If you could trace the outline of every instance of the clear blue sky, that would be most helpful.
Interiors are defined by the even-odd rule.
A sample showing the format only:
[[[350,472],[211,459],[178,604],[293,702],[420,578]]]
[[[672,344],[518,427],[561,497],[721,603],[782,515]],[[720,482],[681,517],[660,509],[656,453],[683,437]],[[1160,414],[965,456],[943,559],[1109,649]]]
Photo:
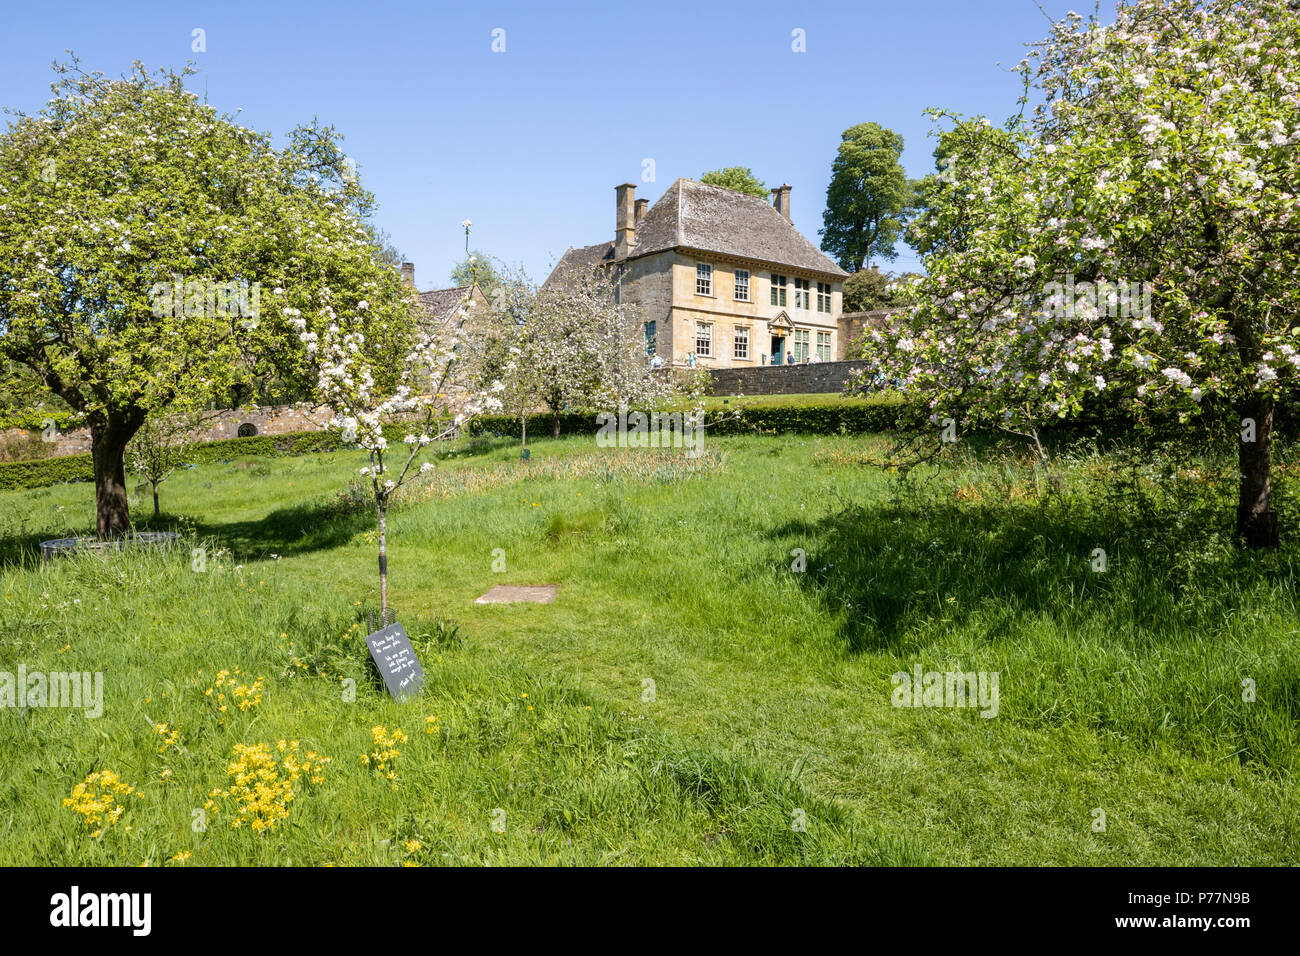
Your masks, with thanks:
[[[444,286],[465,245],[460,221],[473,220],[472,244],[541,278],[566,247],[613,239],[615,184],[636,181],[638,196],[655,200],[677,178],[728,165],[748,165],[770,186],[791,183],[793,223],[816,244],[832,160],[843,129],[875,120],[905,136],[904,166],[913,178],[933,169],[931,124],[921,110],[936,105],[1000,120],[1015,109],[1019,81],[1010,69],[1049,26],[1034,0],[908,0],[904,2],[578,3],[275,2],[101,2],[9,3],[0,40],[0,105],[34,112],[48,97],[49,63],[71,48],[89,69],[118,75],[138,58],[151,67],[195,61],[202,72],[191,86],[223,112],[242,107],[241,122],[278,136],[315,115],[336,126],[379,204],[378,223],[416,266],[420,289]],[[207,52],[191,52],[194,28],[205,29]],[[916,265],[911,250],[901,247],[895,270]],[[805,31],[806,53],[792,52],[794,29]],[[505,53],[492,52],[492,32],[505,30]],[[641,181],[645,158],[655,161],[656,182]],[[1043,0],[1046,11],[1060,17],[1070,4]]]

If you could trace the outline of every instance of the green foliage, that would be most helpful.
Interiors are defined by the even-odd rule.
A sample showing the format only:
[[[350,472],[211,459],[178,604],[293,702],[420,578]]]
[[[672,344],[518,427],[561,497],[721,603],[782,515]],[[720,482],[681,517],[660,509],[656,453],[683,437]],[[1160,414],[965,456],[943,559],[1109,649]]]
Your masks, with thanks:
[[[7,414],[0,415],[0,430],[11,429],[23,429],[37,431],[44,429],[48,423],[52,423],[59,431],[64,432],[80,427],[82,423],[82,415],[57,408],[31,408],[17,409]]]
[[[239,385],[275,373],[291,392],[304,382],[305,343],[292,323],[301,317],[313,331],[354,312],[365,326],[367,347],[382,357],[401,352],[412,330],[398,275],[379,258],[370,224],[374,198],[361,187],[332,128],[315,122],[292,131],[282,149],[203,102],[184,85],[192,71],[148,73],[140,63],[120,80],[84,72],[74,63],[58,67],[53,98],[37,116],[18,115],[0,137],[0,259],[7,263],[0,291],[0,362],[24,365],[70,408],[99,423],[105,475],[110,478],[124,446],[147,416],[183,396],[199,405],[225,396]],[[124,494],[105,515],[106,497],[101,497],[101,531],[119,529],[126,515]],[[395,386],[396,362],[380,361],[379,390]]]
[[[871,258],[891,260],[897,256],[896,244],[902,233],[906,214],[912,200],[912,190],[900,162],[904,142],[901,136],[875,123],[863,123],[845,130],[832,169],[823,221],[821,248],[849,272],[859,272]]]
[[[792,404],[775,397],[768,403],[751,402],[736,408],[734,415],[726,416],[707,426],[706,436],[793,432],[812,434],[857,433],[888,430],[895,426],[902,403],[896,398],[886,398],[865,402],[845,402],[829,397],[820,403]],[[471,433],[479,435],[519,436],[519,418],[511,416],[490,415],[476,418],[471,426]],[[595,413],[565,413],[558,416],[561,435],[594,435],[598,429]],[[547,414],[528,416],[528,432],[551,425],[553,416]],[[707,421],[714,422],[717,416],[709,415]]]
[[[889,275],[872,269],[864,269],[851,275],[843,282],[843,312],[856,312],[873,311],[886,308],[891,304],[892,297],[889,290],[891,279]]]
[[[454,287],[465,287],[476,283],[487,298],[491,301],[495,290],[501,286],[503,279],[500,270],[491,256],[480,250],[471,250],[471,254],[453,266],[450,275],[450,281]]]
[[[728,188],[760,198],[767,198],[771,192],[749,167],[733,166],[704,173],[699,180],[703,183]]]

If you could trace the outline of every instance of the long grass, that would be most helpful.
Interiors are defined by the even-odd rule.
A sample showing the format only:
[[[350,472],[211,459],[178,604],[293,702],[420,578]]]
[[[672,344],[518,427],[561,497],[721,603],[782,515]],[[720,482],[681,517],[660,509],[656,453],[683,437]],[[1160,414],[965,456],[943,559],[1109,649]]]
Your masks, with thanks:
[[[1205,864],[1294,862],[1300,817],[1295,780],[1300,721],[1300,650],[1296,544],[1263,555],[1239,552],[1230,540],[1231,488],[1214,459],[1168,473],[1135,473],[1122,452],[1076,451],[1050,473],[1004,448],[953,456],[938,473],[901,480],[873,463],[884,440],[785,436],[710,440],[711,457],[688,467],[635,450],[597,452],[590,440],[538,441],[528,464],[509,441],[462,445],[390,518],[391,595],[429,676],[425,695],[402,705],[389,700],[365,654],[363,612],[376,602],[374,518],[348,486],[361,463],[353,453],[199,466],[163,486],[164,516],[138,523],[188,535],[176,550],[79,557],[40,567],[31,550],[42,540],[88,528],[90,489],[75,484],[0,496],[0,669],[103,671],[106,713],[99,720],[61,709],[0,710],[0,863],[120,863],[254,864],[946,863]],[[267,833],[232,827],[226,789],[235,746],[285,741],[332,757],[319,784],[298,781],[288,817]],[[922,670],[999,673],[1001,703],[993,720],[972,709],[892,707],[892,674]],[[96,769],[111,769],[144,793],[98,837],[61,802]],[[204,692],[221,669],[265,679],[259,705],[221,715]],[[474,605],[476,595],[499,583],[558,585],[552,605]],[[393,782],[362,762],[375,727],[406,732]],[[1283,487],[1283,524],[1300,519]],[[179,741],[158,753],[163,722]]]

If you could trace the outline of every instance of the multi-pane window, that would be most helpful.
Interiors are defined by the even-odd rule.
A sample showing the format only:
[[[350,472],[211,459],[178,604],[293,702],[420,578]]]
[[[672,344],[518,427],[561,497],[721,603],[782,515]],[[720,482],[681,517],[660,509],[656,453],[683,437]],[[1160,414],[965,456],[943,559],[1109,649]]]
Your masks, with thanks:
[[[736,269],[734,272],[734,299],[737,301],[742,301],[746,302],[750,301],[750,274],[748,270]]]
[[[698,356],[708,357],[712,357],[712,333],[713,327],[711,323],[700,322],[696,322],[696,346],[695,351]]]
[[[787,277],[774,274],[771,277],[771,305],[783,307],[787,305]]]
[[[829,314],[832,312],[832,305],[831,284],[818,281],[817,286],[817,302],[816,300],[817,311]]]
[[[652,356],[656,351],[656,321],[652,320],[644,323],[646,356]]]
[[[793,334],[793,352],[796,363],[806,361],[809,357],[810,334],[808,330],[795,330]]]
[[[795,291],[794,296],[794,307],[807,310],[811,308],[810,291],[810,281],[806,279],[794,278]]]
[[[704,263],[697,263],[696,272],[696,293],[700,295],[712,295],[712,274],[713,268],[710,264]]]
[[[820,361],[830,361],[831,357],[831,333],[827,332],[818,332],[816,341],[817,357]]]
[[[734,342],[733,357],[736,359],[749,359],[749,346],[750,348],[749,328],[736,326],[734,330]]]

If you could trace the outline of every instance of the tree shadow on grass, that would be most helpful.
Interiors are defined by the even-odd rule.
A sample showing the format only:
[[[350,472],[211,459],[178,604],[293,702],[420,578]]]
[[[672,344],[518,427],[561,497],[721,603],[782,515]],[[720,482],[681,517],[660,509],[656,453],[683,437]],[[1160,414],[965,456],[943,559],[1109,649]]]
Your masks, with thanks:
[[[213,540],[218,547],[229,548],[233,559],[239,562],[267,559],[273,554],[283,557],[331,549],[347,543],[360,533],[374,527],[375,518],[372,512],[358,508],[350,509],[331,503],[316,502],[278,509],[261,518],[251,520],[222,522],[189,521],[182,525],[174,516],[164,512],[160,516],[149,515],[133,521],[134,531],[179,531],[188,536]],[[34,569],[41,565],[40,542],[63,536],[47,531],[0,537],[0,570],[22,567]]]
[[[229,522],[194,521],[191,526],[195,534],[202,539],[212,538],[219,547],[229,548],[235,561],[251,561],[269,558],[273,554],[282,557],[332,549],[346,544],[358,534],[375,527],[376,518],[372,511],[359,509],[347,510],[335,505],[315,503],[278,509],[259,519]]]
[[[797,576],[841,621],[841,638],[852,651],[903,651],[924,639],[918,633],[939,626],[960,627],[978,616],[977,630],[988,642],[1013,633],[1027,615],[1053,618],[1065,629],[1104,613],[1133,631],[1169,636],[1218,625],[1261,585],[1293,591],[1300,563],[1292,547],[1270,552],[1241,552],[1231,542],[1230,513],[1219,522],[1200,514],[1162,522],[1109,509],[1082,507],[1076,502],[1047,499],[1035,501],[930,501],[922,505],[890,503],[848,506],[817,521],[792,522],[770,529],[769,537],[806,550],[806,573]]]

